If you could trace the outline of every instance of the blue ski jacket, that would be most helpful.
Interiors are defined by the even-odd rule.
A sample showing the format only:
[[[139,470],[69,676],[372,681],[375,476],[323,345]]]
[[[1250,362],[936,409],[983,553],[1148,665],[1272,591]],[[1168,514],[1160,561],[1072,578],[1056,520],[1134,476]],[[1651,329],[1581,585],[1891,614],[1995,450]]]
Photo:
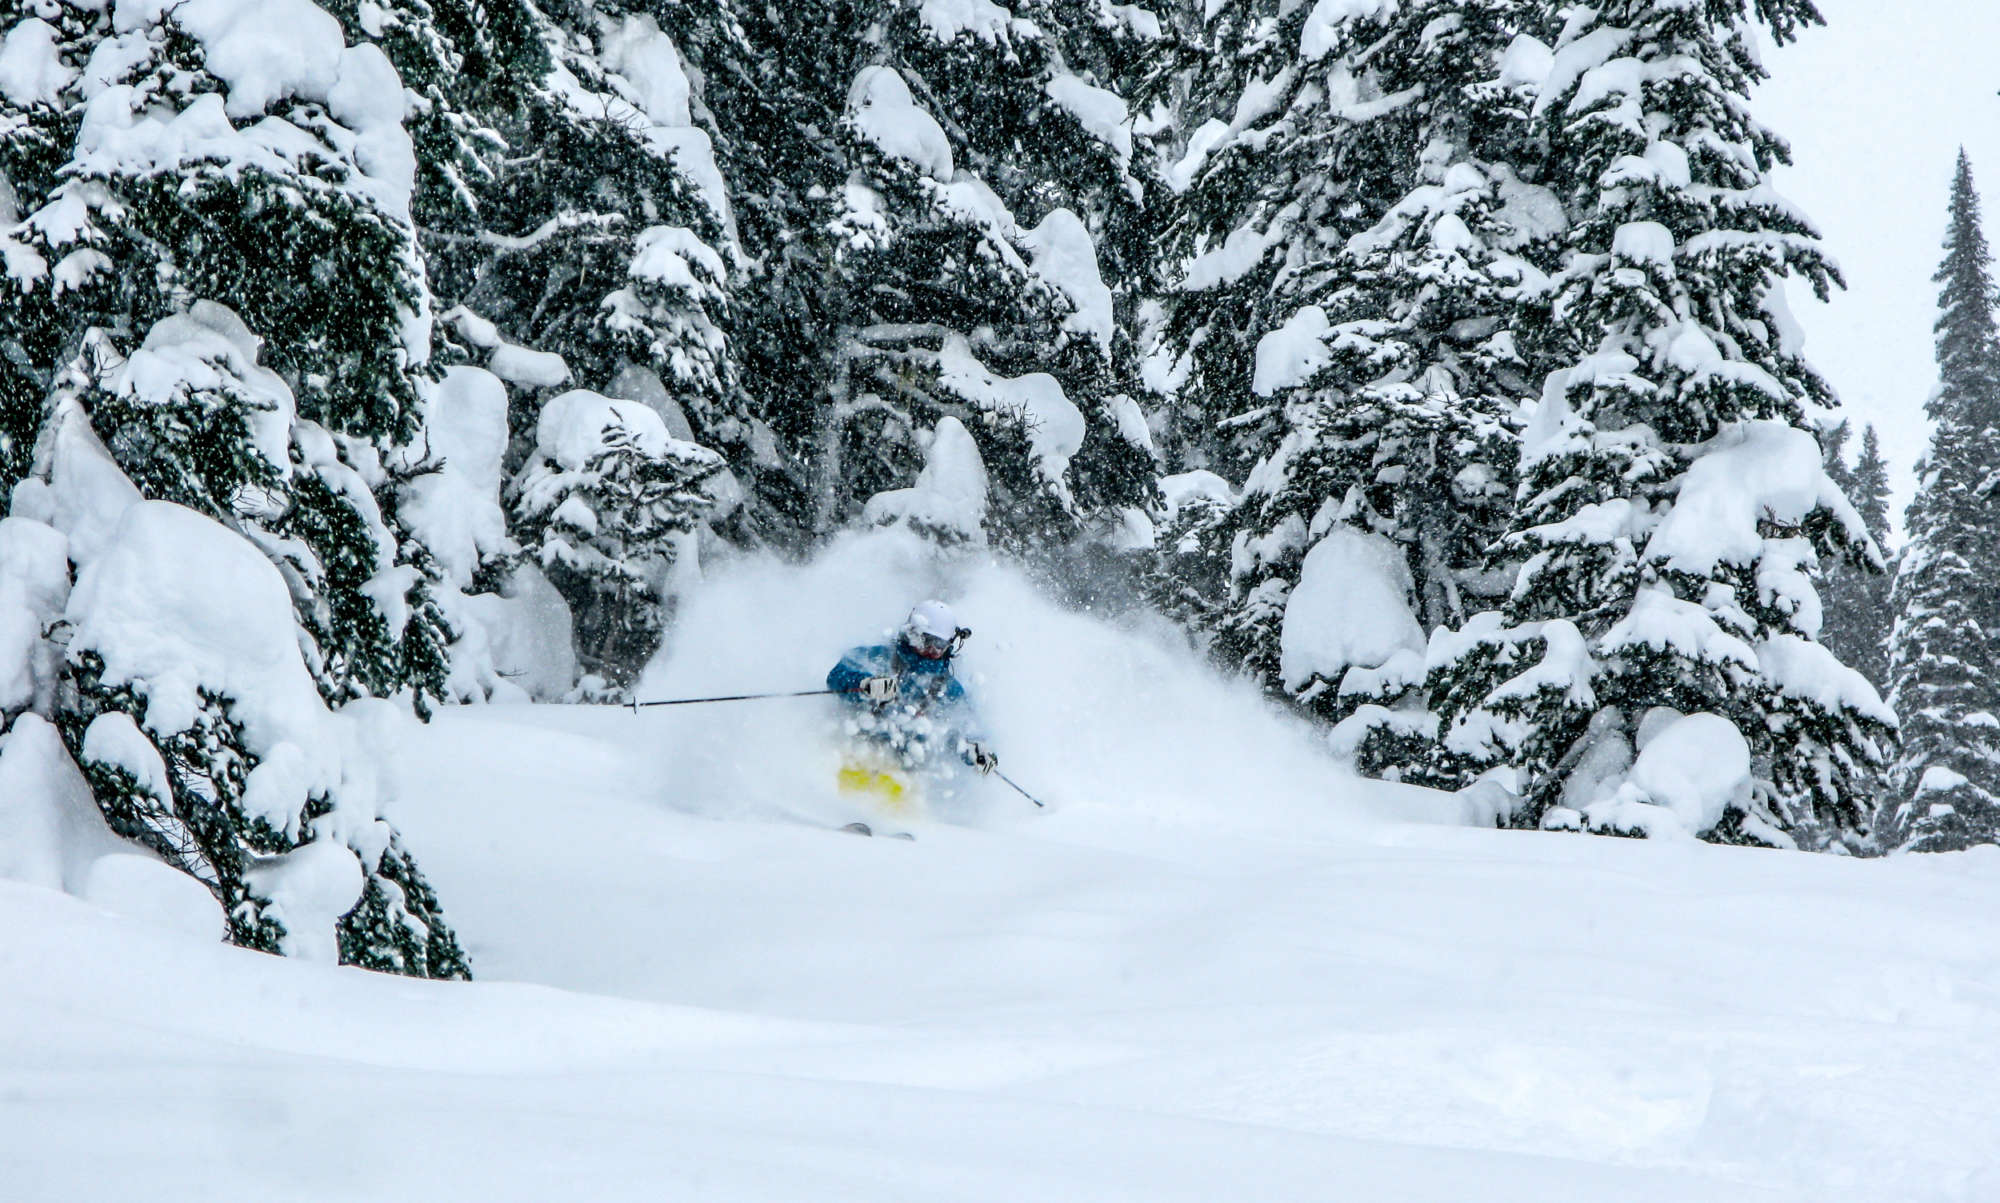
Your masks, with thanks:
[[[858,718],[857,731],[890,747],[909,761],[926,760],[940,750],[969,761],[971,744],[984,740],[968,693],[952,672],[950,659],[929,660],[888,644],[856,647],[848,651],[826,676],[827,688],[837,691]],[[880,676],[894,677],[898,683],[898,697],[877,707],[855,691],[864,679]]]

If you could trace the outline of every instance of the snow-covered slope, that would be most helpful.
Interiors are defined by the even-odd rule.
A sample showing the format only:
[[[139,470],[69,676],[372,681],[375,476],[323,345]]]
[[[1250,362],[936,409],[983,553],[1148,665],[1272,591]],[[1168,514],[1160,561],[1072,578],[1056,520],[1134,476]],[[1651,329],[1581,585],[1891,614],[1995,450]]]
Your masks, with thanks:
[[[646,711],[544,707],[458,708],[405,735],[400,823],[469,945],[479,983],[420,983],[245,953],[120,920],[56,892],[0,882],[0,1158],[6,1199],[847,1200],[1980,1200],[2000,1197],[2000,1146],[1989,1120],[2000,1082],[2000,853],[1875,861],[1459,828],[1452,799],[1342,776],[1303,732],[1211,679],[1150,636],[1059,612],[993,569],[927,580],[908,543],[878,536],[802,570],[749,564],[694,597],[649,694],[810,687],[845,644],[876,635],[913,593],[946,592],[976,632],[965,657],[1008,771],[1051,802],[1046,812],[997,787],[916,826],[915,844],[841,835],[821,699]]]

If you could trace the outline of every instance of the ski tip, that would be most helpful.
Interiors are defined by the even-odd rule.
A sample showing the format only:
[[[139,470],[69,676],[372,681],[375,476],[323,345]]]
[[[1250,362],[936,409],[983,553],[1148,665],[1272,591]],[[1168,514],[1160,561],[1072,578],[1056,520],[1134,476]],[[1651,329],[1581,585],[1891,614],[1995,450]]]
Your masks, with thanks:
[[[856,821],[842,826],[838,830],[844,833],[850,833],[863,836],[875,836],[876,834],[868,823]],[[916,840],[915,834],[907,831],[881,833],[883,838],[894,839],[912,842]]]

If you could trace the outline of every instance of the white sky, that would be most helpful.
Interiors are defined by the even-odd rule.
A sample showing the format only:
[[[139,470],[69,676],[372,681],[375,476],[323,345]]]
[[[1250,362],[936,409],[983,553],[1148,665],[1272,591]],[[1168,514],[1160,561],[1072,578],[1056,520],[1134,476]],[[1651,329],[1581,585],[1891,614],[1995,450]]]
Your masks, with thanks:
[[[2000,18],[1997,0],[1817,0],[1828,24],[1766,59],[1774,78],[1754,100],[1757,118],[1792,143],[1796,166],[1778,174],[1779,188],[1817,221],[1849,287],[1821,306],[1804,287],[1793,287],[1793,307],[1808,333],[1807,354],[1859,420],[1876,423],[1897,476],[1896,522],[1913,489],[1912,465],[1925,449],[1929,432],[1921,408],[1936,379],[1931,329],[1936,313],[1936,286],[1929,281],[1939,262],[1952,169],[1961,144],[1970,152],[1986,205],[1989,234],[2000,236]]]

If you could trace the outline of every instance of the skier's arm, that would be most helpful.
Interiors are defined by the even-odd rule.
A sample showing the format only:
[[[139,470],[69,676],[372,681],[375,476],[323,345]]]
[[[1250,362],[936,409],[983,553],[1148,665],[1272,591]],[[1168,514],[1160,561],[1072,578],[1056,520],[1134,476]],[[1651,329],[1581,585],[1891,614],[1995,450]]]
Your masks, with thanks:
[[[855,692],[861,681],[874,674],[870,672],[856,660],[855,653],[850,652],[839,661],[829,672],[826,679],[827,688],[836,692],[845,694]]]
[[[829,672],[826,679],[827,688],[842,694],[857,698],[861,697],[864,683],[879,676],[882,666],[872,662],[880,657],[871,654],[875,649],[857,648],[847,653]]]

